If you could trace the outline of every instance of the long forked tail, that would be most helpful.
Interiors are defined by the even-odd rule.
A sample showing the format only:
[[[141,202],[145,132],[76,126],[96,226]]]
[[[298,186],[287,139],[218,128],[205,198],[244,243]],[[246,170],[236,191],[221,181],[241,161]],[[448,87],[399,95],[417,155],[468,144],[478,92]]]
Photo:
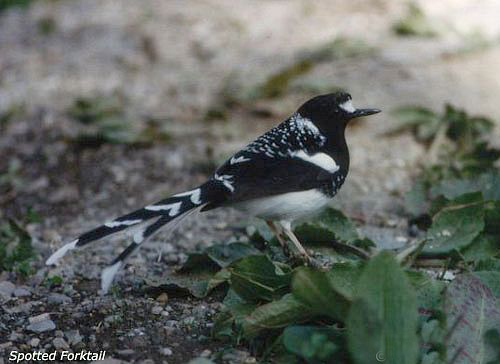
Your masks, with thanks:
[[[219,200],[224,193],[224,187],[216,181],[211,180],[197,188],[186,192],[180,193],[117,218],[83,234],[71,242],[61,247],[47,259],[46,264],[53,265],[69,251],[86,245],[93,242],[156,218],[151,224],[143,226],[134,233],[132,243],[114,259],[110,266],[103,270],[101,277],[101,287],[103,291],[107,292],[116,274],[127,258],[149,237],[163,227],[168,226],[173,228],[184,218],[191,213],[202,208],[208,204]]]

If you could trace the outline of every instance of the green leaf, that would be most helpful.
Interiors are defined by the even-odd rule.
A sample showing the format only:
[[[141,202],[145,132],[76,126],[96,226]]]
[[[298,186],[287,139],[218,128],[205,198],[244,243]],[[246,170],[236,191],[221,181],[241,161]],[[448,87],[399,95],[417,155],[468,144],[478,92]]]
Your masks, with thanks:
[[[312,314],[303,304],[298,301],[290,294],[286,294],[281,299],[263,305],[254,310],[250,315],[243,320],[243,331],[245,336],[249,338],[257,336],[261,331],[265,330],[281,328],[289,325],[303,322],[311,318]]]
[[[438,255],[447,254],[455,250],[459,250],[469,245],[480,234],[484,227],[484,208],[481,193],[465,194],[447,204],[447,205],[433,217],[433,222],[430,228],[427,232],[427,237],[429,241],[425,246],[423,250],[423,254],[434,255]]]
[[[477,271],[473,273],[472,274],[480,279],[482,283],[488,287],[498,300],[500,300],[500,272],[496,271]]]
[[[153,287],[157,287],[171,292],[184,294],[188,293],[196,297],[200,298],[204,297],[219,285],[229,280],[231,276],[230,271],[224,268],[237,261],[243,257],[260,252],[250,245],[237,242],[228,244],[217,244],[210,247],[201,253],[192,253],[188,255],[188,258],[181,268],[174,272],[170,272],[160,277],[149,277],[145,279],[146,284]]]
[[[314,222],[304,224],[296,228],[295,232],[301,241],[321,242],[325,241],[327,242],[335,239],[341,241],[348,243],[360,238],[360,237],[353,223],[340,211],[332,208],[328,208],[315,218]]]
[[[477,262],[500,255],[500,236],[496,236],[489,234],[482,233],[468,246],[462,250],[461,254],[465,261],[470,262]]]
[[[406,16],[402,19],[393,25],[393,30],[397,35],[402,36],[412,36],[429,37],[433,37],[437,35],[437,31],[433,25],[429,21],[421,9],[416,3],[410,2],[408,6],[408,11]]]
[[[231,273],[230,282],[232,289],[239,295],[247,301],[251,302],[264,300],[269,301],[280,297],[289,290],[291,276],[289,272],[283,271],[282,266],[275,265],[267,256],[261,255],[255,255],[246,257],[237,262],[229,268]]]
[[[292,291],[295,298],[307,306],[318,315],[323,315],[331,317],[336,320],[344,321],[350,306],[350,299],[353,293],[353,288],[361,271],[358,268],[339,265],[333,267],[330,272],[322,272],[306,268],[299,268],[294,275],[292,283]]]
[[[224,268],[228,266],[234,262],[244,257],[252,255],[258,255],[262,253],[252,246],[248,244],[239,242],[235,242],[230,244],[220,244],[214,245],[206,249],[206,254],[216,263],[221,267]]]
[[[500,328],[500,319],[499,302],[487,285],[482,282],[480,278],[472,274],[460,274],[447,287],[445,299],[446,304],[445,308],[448,329],[447,354],[449,362],[458,355],[460,363],[471,364],[487,363],[496,359],[496,353],[490,346],[485,344],[485,333],[490,330]]]
[[[485,207],[485,232],[496,235],[497,243],[498,247],[498,242],[500,235],[500,224],[498,223],[500,220],[500,201],[493,201],[495,202],[488,203]]]
[[[477,271],[485,270],[486,271],[495,271],[500,272],[500,259],[490,258],[479,261],[475,267]]]
[[[423,272],[407,272],[407,277],[416,291],[417,305],[419,314],[425,319],[435,314],[435,312],[442,309],[442,294],[445,288],[445,283],[442,281],[434,279],[429,275]]]
[[[481,192],[485,200],[500,200],[500,190],[498,187],[500,184],[500,171],[489,171],[473,178],[466,179],[462,178],[446,179],[438,182],[430,188],[431,197],[437,197],[438,195],[442,195],[449,199],[453,199],[466,193]]]
[[[19,224],[13,220],[9,220],[9,221],[0,225],[0,272],[5,271],[17,271],[24,275],[31,273],[31,261],[34,256],[34,251],[32,245],[32,239],[29,233]]]
[[[203,298],[213,289],[229,279],[229,272],[225,270],[215,273],[209,269],[205,270],[201,269],[195,272],[185,272],[181,273],[177,272],[169,272],[161,276],[152,277],[150,276],[144,278],[146,285],[164,290],[173,294],[190,294],[198,298]]]
[[[283,346],[290,352],[296,354],[310,363],[325,362],[331,361],[333,354],[339,349],[335,341],[339,341],[339,331],[328,327],[306,326],[288,326],[283,333]]]
[[[417,307],[415,293],[403,271],[391,253],[383,252],[370,261],[363,271],[356,288],[356,294],[347,318],[348,347],[355,364],[372,364],[383,358],[384,363],[395,364],[415,364],[417,360],[418,348],[417,325]]]

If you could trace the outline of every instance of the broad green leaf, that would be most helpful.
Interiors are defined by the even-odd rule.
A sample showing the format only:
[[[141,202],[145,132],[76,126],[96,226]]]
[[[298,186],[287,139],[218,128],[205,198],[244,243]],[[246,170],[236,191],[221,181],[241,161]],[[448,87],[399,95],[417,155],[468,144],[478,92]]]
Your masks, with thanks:
[[[183,295],[186,294],[190,294],[198,298],[203,298],[212,290],[229,279],[229,272],[226,270],[222,270],[216,273],[209,269],[206,270],[200,269],[196,271],[186,272],[181,273],[172,271],[168,272],[161,276],[144,278],[146,285],[164,290],[171,293]]]
[[[296,354],[310,363],[327,362],[332,362],[334,353],[339,349],[336,343],[341,340],[339,331],[328,327],[308,326],[288,326],[283,333],[283,346],[290,352]]]
[[[232,288],[236,293],[249,302],[266,300],[264,301],[270,301],[281,296],[289,290],[291,275],[285,272],[277,265],[272,262],[267,256],[261,255],[254,255],[243,258],[232,266],[228,268],[231,272],[230,283]]]
[[[370,261],[363,271],[357,285],[356,292],[347,320],[348,345],[354,364],[371,364],[376,363],[378,359],[390,364],[416,364],[418,352],[417,321],[417,306],[415,293],[405,274],[393,256],[388,252],[382,252]]]
[[[170,272],[160,277],[149,277],[145,279],[146,284],[153,287],[160,287],[170,292],[189,293],[196,297],[200,298],[204,297],[215,288],[221,284],[229,280],[230,276],[229,270],[223,268],[247,255],[261,253],[250,245],[237,242],[235,243],[214,245],[208,248],[203,252],[189,254],[187,260],[180,269],[174,272]]]
[[[250,303],[243,300],[233,289],[229,288],[223,303],[223,309],[217,316],[213,326],[212,333],[215,338],[237,342],[241,333],[241,325],[245,317],[249,316],[257,307],[257,303]]]
[[[453,199],[466,193],[481,192],[485,200],[500,200],[500,188],[497,187],[500,185],[500,172],[496,171],[489,171],[474,178],[466,179],[462,178],[448,179],[440,181],[430,189],[431,197],[435,197],[439,195],[443,195],[448,199]]]
[[[453,251],[462,249],[470,244],[480,234],[484,227],[484,207],[480,192],[477,194],[469,194],[463,195],[448,204],[433,217],[433,222],[430,228],[427,232],[427,237],[429,241],[425,246],[423,250],[423,254],[434,255],[446,254]]]
[[[485,344],[485,333],[492,329],[500,330],[500,313],[498,302],[491,290],[479,278],[472,274],[463,274],[457,276],[449,285],[446,291],[445,308],[448,329],[447,352],[448,360],[458,357],[456,363],[465,364],[482,364],[496,359],[496,353],[490,346]]]
[[[437,359],[436,363],[441,363],[445,356],[444,350],[442,347],[446,333],[446,322],[443,311],[443,306],[445,282],[437,280],[425,273],[421,272],[408,272],[407,275],[416,292],[418,312],[418,330],[421,342],[420,349],[420,353],[422,357],[422,362],[427,362],[432,363]],[[428,353],[429,348],[434,348],[434,353]]]
[[[398,120],[398,122],[395,127],[388,131],[387,134],[396,134],[407,131],[412,131],[416,136],[419,125],[428,124],[435,124],[438,119],[437,115],[429,109],[421,107],[409,106],[405,106],[397,109],[392,112]]]
[[[500,236],[496,236],[489,234],[481,233],[471,244],[462,250],[461,254],[465,261],[470,262],[476,262],[497,256],[500,256]]]
[[[298,301],[290,294],[286,294],[279,300],[270,302],[259,307],[243,320],[243,332],[245,336],[250,338],[257,336],[260,332],[264,330],[281,328],[289,325],[303,322],[311,318],[312,314],[303,304]]]
[[[239,242],[235,242],[230,244],[220,244],[214,245],[206,249],[206,254],[216,263],[221,267],[224,268],[228,266],[232,263],[244,257],[252,255],[257,255],[262,253],[251,245]]]
[[[344,321],[346,317],[350,304],[350,298],[353,292],[353,287],[359,275],[358,271],[354,269],[350,271],[338,269],[340,273],[338,277],[333,272],[322,272],[307,268],[299,268],[294,275],[292,283],[292,292],[295,298],[311,309],[316,315],[322,315],[329,316],[336,320]]]
[[[500,272],[500,259],[490,258],[486,259],[485,259],[478,262],[475,268],[476,268],[477,271],[485,270],[483,271],[495,271]]]
[[[500,220],[500,200],[498,200],[493,202],[489,203],[485,206],[485,232],[490,234],[494,234],[497,239],[497,244],[498,250],[500,250],[500,244],[498,240],[500,240],[500,224],[498,223]]]
[[[437,311],[442,310],[442,297],[445,287],[445,282],[435,279],[423,272],[408,272],[407,277],[414,288],[416,293],[417,304],[419,315],[424,321],[430,317],[435,315]]]
[[[209,269],[217,270],[220,268],[224,268],[228,266],[232,263],[246,256],[260,254],[260,251],[256,249],[251,245],[239,242],[234,242],[229,244],[216,244],[209,247],[200,253],[190,253],[187,260],[178,271],[181,273],[199,269]]]
[[[315,218],[313,222],[307,223],[300,226],[295,229],[295,232],[299,238],[304,240],[304,243],[311,242],[311,243],[329,241],[336,239],[348,243],[360,238],[360,237],[353,223],[340,211],[332,208],[328,208]]]
[[[480,279],[482,283],[488,287],[495,296],[497,299],[498,303],[500,303],[500,272],[496,271],[477,271],[473,273],[472,274]]]

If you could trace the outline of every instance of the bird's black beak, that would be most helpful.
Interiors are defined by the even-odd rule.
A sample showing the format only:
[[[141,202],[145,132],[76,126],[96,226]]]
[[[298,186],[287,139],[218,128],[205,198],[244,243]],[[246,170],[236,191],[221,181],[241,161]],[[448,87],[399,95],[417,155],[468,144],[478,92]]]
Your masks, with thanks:
[[[361,117],[370,115],[375,114],[380,112],[382,111],[378,109],[374,109],[369,108],[365,109],[358,109],[353,112],[352,115],[353,118]]]

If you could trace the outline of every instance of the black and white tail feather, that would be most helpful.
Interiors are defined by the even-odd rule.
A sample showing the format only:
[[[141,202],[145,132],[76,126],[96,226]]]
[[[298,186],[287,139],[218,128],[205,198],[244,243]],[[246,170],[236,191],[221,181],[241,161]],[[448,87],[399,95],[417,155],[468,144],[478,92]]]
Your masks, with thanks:
[[[219,181],[211,180],[192,190],[177,194],[117,218],[83,234],[71,242],[66,244],[56,251],[47,259],[46,264],[50,265],[54,264],[68,252],[104,238],[134,227],[136,228],[132,239],[132,243],[117,256],[108,267],[104,269],[101,275],[101,288],[104,293],[108,291],[114,277],[128,257],[148,238],[163,228],[171,231],[186,217],[192,213],[200,210],[208,204],[216,202],[226,187]],[[155,220],[149,224],[144,223]]]

